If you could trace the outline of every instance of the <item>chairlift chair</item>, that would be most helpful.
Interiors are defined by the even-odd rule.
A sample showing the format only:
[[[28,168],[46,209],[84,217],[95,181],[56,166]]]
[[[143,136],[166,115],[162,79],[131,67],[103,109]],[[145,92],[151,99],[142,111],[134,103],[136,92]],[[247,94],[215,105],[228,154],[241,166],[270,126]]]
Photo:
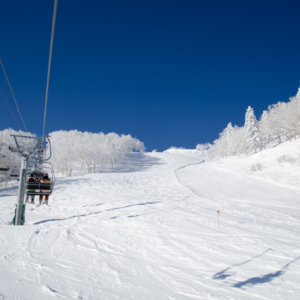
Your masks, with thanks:
[[[10,175],[11,177],[18,178],[19,176],[19,171],[20,173],[19,167],[15,166],[14,166],[11,171]]]
[[[6,163],[3,163],[3,160],[0,165],[0,171],[8,171],[9,169],[9,168]],[[2,158],[5,158],[5,156],[0,154],[1,159]],[[1,147],[0,149],[1,151]]]
[[[48,136],[44,136],[43,138],[37,137],[28,136],[12,135],[14,137],[16,145],[16,149],[12,148],[10,150],[14,152],[22,153],[25,149],[30,156],[30,162],[28,160],[27,171],[23,179],[25,184],[25,192],[27,196],[33,196],[37,195],[46,196],[51,195],[54,188],[55,182],[55,177],[53,168],[52,164],[47,161],[51,156],[51,144]],[[46,139],[49,143],[49,147],[50,153],[48,158],[42,158],[42,154],[45,154],[43,147],[44,139]],[[40,181],[47,173],[52,183],[41,183]],[[28,182],[27,179],[30,174],[35,180],[35,182]],[[36,141],[31,143],[22,141],[22,138],[33,140]],[[10,176],[14,176],[13,172]]]
[[[42,170],[38,169],[36,169],[30,172],[30,174],[35,180],[35,182],[27,182],[27,179],[25,184],[26,194],[27,196],[32,195],[30,196],[40,195],[44,196],[51,195],[54,188],[55,181],[55,177],[53,168],[52,164],[48,162],[44,162],[42,165]],[[43,177],[46,173],[47,174],[51,181],[51,183],[41,183],[40,181]]]
[[[0,171],[8,171],[9,169],[9,167],[0,166]]]

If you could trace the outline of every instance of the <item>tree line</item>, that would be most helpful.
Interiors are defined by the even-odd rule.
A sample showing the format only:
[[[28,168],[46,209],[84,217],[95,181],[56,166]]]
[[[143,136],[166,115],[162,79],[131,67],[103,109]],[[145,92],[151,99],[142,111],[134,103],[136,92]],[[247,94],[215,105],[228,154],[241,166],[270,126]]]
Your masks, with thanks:
[[[82,132],[75,130],[68,131],[60,130],[49,134],[51,143],[52,155],[50,160],[57,175],[62,175],[71,176],[74,169],[78,168],[85,172],[100,172],[106,167],[113,167],[126,153],[134,151],[144,151],[145,148],[143,143],[130,135],[119,135],[115,133],[111,133],[105,134],[101,132],[99,133]],[[0,132],[0,181],[5,181],[9,179],[12,171],[19,173],[21,158],[20,154],[10,151],[9,147],[16,147],[14,139],[11,135],[37,136],[33,134],[14,130],[9,128]],[[27,139],[21,142],[21,146],[25,149],[31,148],[34,141]],[[7,167],[10,171],[4,171]]]
[[[219,135],[219,138],[214,141],[213,144],[199,144],[195,147],[203,154],[212,157],[216,154],[220,154],[224,157],[229,156],[254,153],[265,149],[269,143],[276,141],[279,143],[286,140],[292,141],[291,140],[300,136],[300,87],[296,95],[296,96],[290,98],[288,102],[279,102],[276,104],[270,105],[267,110],[263,112],[259,120],[256,119],[253,108],[250,107],[246,110],[244,126],[238,128],[237,124],[233,127],[231,121],[227,126]]]
[[[51,162],[57,174],[59,173],[63,173],[67,176],[71,176],[75,167],[90,173],[95,172],[101,172],[103,168],[108,166],[112,168],[122,158],[124,154],[135,151],[139,151],[143,152],[145,150],[144,143],[135,138],[130,135],[119,135],[115,133],[111,133],[105,134],[101,132],[99,133],[82,132],[75,130],[67,131],[61,130],[49,134],[51,138],[52,154]]]

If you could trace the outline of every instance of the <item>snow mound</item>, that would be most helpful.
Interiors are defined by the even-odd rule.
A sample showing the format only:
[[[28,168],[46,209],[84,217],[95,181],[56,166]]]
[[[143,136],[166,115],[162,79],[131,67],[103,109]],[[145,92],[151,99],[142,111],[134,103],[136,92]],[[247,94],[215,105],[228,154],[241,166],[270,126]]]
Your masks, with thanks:
[[[244,155],[240,157],[236,156],[218,160],[215,165],[219,168],[230,171],[230,172],[242,175],[249,174],[255,177],[282,185],[282,184],[295,187],[299,187],[300,183],[300,140],[298,139],[291,142],[285,142],[257,153],[248,157]]]

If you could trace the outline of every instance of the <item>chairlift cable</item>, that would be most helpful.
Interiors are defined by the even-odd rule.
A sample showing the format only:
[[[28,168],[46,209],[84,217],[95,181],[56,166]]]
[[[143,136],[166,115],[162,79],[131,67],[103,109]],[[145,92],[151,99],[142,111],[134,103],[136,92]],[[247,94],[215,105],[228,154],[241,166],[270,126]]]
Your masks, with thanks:
[[[4,73],[9,86],[14,100],[19,114],[23,123],[24,127],[25,128],[27,132],[29,132],[26,127],[25,123],[22,117],[18,106],[17,103],[15,96],[13,92],[13,90],[8,79],[3,63],[0,57],[0,62]]]
[[[8,103],[5,98],[1,89],[0,88],[0,93],[1,93],[3,98],[7,105],[9,110],[11,113],[18,126],[20,129],[21,131],[21,128],[14,115],[11,109],[10,108]]]
[[[47,83],[46,88],[45,104],[44,117],[43,130],[43,134],[42,136],[44,137],[45,128],[46,114],[48,97],[48,93],[50,74],[51,65],[52,53],[53,45],[55,26],[56,18],[57,4],[58,0],[55,0],[54,7],[52,25],[51,40],[50,45],[50,49],[48,65]]]

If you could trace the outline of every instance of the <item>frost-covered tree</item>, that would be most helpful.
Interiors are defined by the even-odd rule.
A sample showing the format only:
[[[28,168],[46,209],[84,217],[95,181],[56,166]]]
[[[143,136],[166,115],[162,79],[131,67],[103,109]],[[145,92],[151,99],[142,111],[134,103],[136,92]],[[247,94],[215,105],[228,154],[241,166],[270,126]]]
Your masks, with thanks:
[[[300,134],[300,125],[299,127],[300,119],[300,87],[297,94],[295,97],[291,97],[287,103],[283,102],[280,102],[277,104],[279,112],[281,126],[283,127],[285,131],[285,135],[287,135],[287,138],[291,141],[292,137],[295,137]]]
[[[234,128],[230,122],[227,126],[219,135],[218,139],[214,141],[214,146],[212,147],[215,152],[220,154],[224,157],[243,153],[247,154],[251,152],[256,152],[259,150],[265,149],[270,142],[278,139],[280,144],[283,139],[287,139],[291,141],[292,138],[296,138],[300,136],[300,86],[296,95],[296,96],[290,98],[288,102],[280,102],[269,106],[267,111],[264,111],[258,123],[254,113],[253,109],[249,106],[246,112],[245,119],[245,125],[242,127],[234,126]],[[204,151],[204,146],[199,144],[196,148],[201,151]]]
[[[0,131],[0,168],[4,169],[8,168],[8,171],[0,171],[0,181],[4,180],[6,181],[11,179],[10,175],[12,171],[18,173],[20,168],[21,160],[21,155],[18,153],[9,151],[9,147],[16,148],[15,139],[10,135],[31,136],[36,136],[28,132],[18,131],[9,128],[2,131]],[[32,139],[22,139],[18,138],[18,142],[23,149],[28,151],[34,148],[36,141]]]
[[[292,107],[291,103],[279,102],[278,102],[276,106],[277,112],[276,116],[278,117],[277,124],[278,122],[278,126],[280,126],[282,130],[282,134],[286,136],[286,138],[290,140],[291,141],[292,136],[294,136],[296,131],[296,127],[293,125],[295,125],[292,121]]]
[[[295,138],[296,136],[296,135],[300,135],[300,86],[295,97],[292,97],[290,98],[289,107],[290,125],[293,129],[295,133]]]
[[[245,132],[248,145],[248,152],[253,152],[251,151],[257,152],[257,150],[262,150],[261,147],[261,140],[258,125],[257,119],[256,119],[253,108],[249,106],[246,112],[245,119]]]
[[[208,143],[204,143],[206,144],[198,144],[196,147],[196,149],[200,152],[202,156],[206,155],[206,154],[209,149],[211,145]]]
[[[74,145],[76,145],[75,140],[76,142],[76,136],[77,131],[71,131],[69,132],[61,130],[60,131],[52,132],[50,135],[51,144],[52,148],[52,153],[51,162],[53,165],[54,169],[58,174],[63,173],[68,176],[71,176],[72,171],[74,166],[74,162],[76,157],[74,149]]]
[[[272,136],[271,131],[272,131],[271,126],[271,121],[270,116],[268,111],[263,111],[263,113],[260,118],[260,122],[259,120],[258,125],[260,135],[260,139],[262,148],[265,149],[266,144],[267,144],[272,140]]]
[[[223,132],[224,136],[225,139],[226,137],[228,148],[228,154],[229,156],[234,154],[235,153],[233,137],[234,133],[234,129],[231,122],[230,122],[224,130]]]
[[[273,140],[279,139],[278,140],[280,144],[282,140],[282,136],[283,138],[285,134],[285,130],[282,125],[281,113],[278,104],[273,104],[268,107],[268,112],[270,123],[270,133],[272,137]]]
[[[230,123],[229,122],[227,126],[219,135],[219,139],[215,140],[214,143],[216,151],[222,155],[224,157],[231,155],[234,153],[232,136],[233,130],[232,124]]]
[[[239,146],[241,150],[241,153],[245,153],[243,154],[248,155],[247,149],[248,145],[248,142],[246,136],[246,130],[244,126],[240,128],[239,137],[239,142],[240,140]]]
[[[231,141],[232,155],[241,155],[243,152],[246,156],[247,154],[247,141],[245,133],[245,127],[239,127],[235,125],[233,128],[231,136]]]
[[[82,170],[86,170],[88,172],[101,172],[104,166],[110,165],[112,168],[117,163],[124,154],[135,150],[138,151],[144,151],[145,149],[144,144],[137,139],[131,137],[131,135],[119,135],[115,133],[103,134],[105,133],[96,133],[82,132],[75,130],[70,131],[57,131],[50,134],[51,138],[52,150],[53,155],[51,161],[56,171],[71,176],[74,167],[78,167]]]
[[[279,102],[268,107],[269,127],[268,129],[270,134],[272,135],[273,139],[278,139],[280,144],[283,138],[289,139],[291,141],[292,137],[296,138],[296,137],[300,135],[300,87],[295,97],[291,97],[288,102]]]
[[[210,144],[208,144],[209,146],[208,145],[207,156],[208,158],[213,159],[215,155],[215,149],[214,145]]]
[[[52,152],[51,162],[57,175],[62,174],[67,176],[71,176],[74,168],[89,172],[100,172],[104,167],[110,165],[112,168],[127,152],[138,151],[143,152],[145,148],[143,143],[130,135],[119,135],[115,133],[104,134],[103,132],[98,133],[82,132],[75,130],[67,131],[62,130],[49,133],[50,137]],[[25,133],[21,131],[17,132],[11,129],[6,129],[0,132],[0,166],[3,170],[15,166],[19,169],[21,156],[17,153],[9,151],[8,147],[15,147],[15,143],[11,134],[34,136],[32,133]],[[25,150],[33,147],[36,141],[32,139],[25,139],[20,142]],[[9,173],[1,171],[0,178],[4,178]]]

